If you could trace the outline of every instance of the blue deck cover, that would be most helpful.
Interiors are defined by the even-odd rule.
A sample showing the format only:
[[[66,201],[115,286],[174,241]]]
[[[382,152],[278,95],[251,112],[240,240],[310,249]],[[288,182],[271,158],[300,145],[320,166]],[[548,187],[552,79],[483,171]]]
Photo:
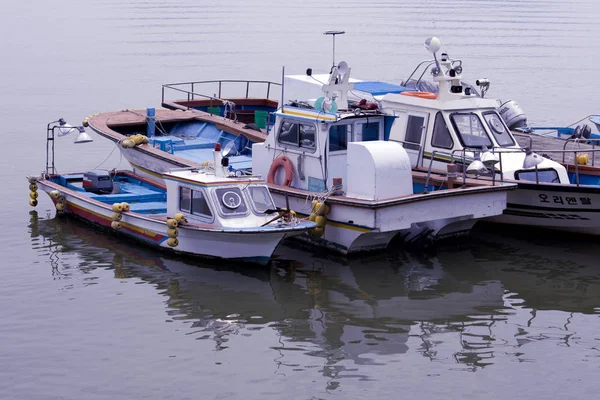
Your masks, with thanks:
[[[385,82],[377,81],[362,81],[353,83],[355,89],[360,91],[369,93],[375,96],[378,95],[384,95],[390,93],[398,94],[409,89],[405,87]]]

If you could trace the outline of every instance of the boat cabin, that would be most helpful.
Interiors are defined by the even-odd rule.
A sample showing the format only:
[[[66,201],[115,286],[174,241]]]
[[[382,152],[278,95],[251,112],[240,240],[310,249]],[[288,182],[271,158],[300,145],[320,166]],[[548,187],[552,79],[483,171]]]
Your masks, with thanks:
[[[259,226],[271,220],[273,216],[266,214],[266,210],[272,210],[276,208],[264,180],[254,177],[219,176],[212,173],[197,169],[186,170],[171,172],[163,175],[167,188],[167,210],[173,214],[178,213],[183,213],[189,221],[198,224],[206,224],[227,227],[241,227]]]

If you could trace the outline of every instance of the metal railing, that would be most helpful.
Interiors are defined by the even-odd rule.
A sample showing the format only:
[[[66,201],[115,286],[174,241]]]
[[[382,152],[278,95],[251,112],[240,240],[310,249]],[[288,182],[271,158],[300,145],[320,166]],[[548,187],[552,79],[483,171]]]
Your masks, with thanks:
[[[600,144],[600,139],[585,139],[581,138],[583,139],[567,139],[565,140],[565,144],[563,146],[563,150],[568,151],[567,147],[569,143],[574,143],[572,144],[580,146],[579,145],[583,144],[592,146],[592,149],[581,149],[582,152],[586,151],[590,151],[594,152],[595,150],[596,144]],[[596,165],[595,164],[595,157],[592,157],[592,166]],[[562,162],[565,163],[565,154],[563,154],[563,157]]]
[[[188,103],[189,102],[199,98],[211,101],[211,107],[213,101],[223,104],[228,101],[223,94],[224,86],[231,86],[235,85],[238,89],[241,88],[242,95],[229,96],[239,98],[250,98],[250,89],[259,85],[264,86],[264,96],[262,97],[266,99],[277,100],[271,97],[273,91],[272,87],[281,87],[280,83],[268,81],[236,80],[209,80],[205,81],[199,81],[162,84],[162,95],[161,100],[164,105],[167,91],[185,94]],[[212,90],[207,91],[205,88],[212,86]],[[197,92],[198,86],[204,93]],[[205,94],[207,93],[213,93],[213,95]],[[176,100],[182,100],[181,98]]]

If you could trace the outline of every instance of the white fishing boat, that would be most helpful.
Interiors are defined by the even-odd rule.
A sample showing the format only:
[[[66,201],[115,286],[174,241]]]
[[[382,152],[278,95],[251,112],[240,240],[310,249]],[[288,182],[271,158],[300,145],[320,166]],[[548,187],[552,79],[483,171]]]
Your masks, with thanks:
[[[314,222],[298,220],[291,211],[276,209],[264,180],[251,176],[237,176],[226,169],[227,159],[222,158],[219,146],[214,151],[214,164],[207,163],[204,168],[174,171],[163,174],[164,184],[158,184],[126,171],[94,170],[82,173],[57,174],[54,167],[53,150],[45,172],[40,176],[28,177],[30,184],[30,205],[37,206],[37,189],[47,192],[55,205],[57,213],[71,215],[153,246],[174,252],[209,257],[252,262],[263,264],[267,263],[276,247],[283,239],[317,228]],[[49,140],[54,140],[52,131],[48,136]]]
[[[478,219],[500,215],[505,206],[506,193],[515,187],[497,182],[459,179],[450,172],[412,171],[409,152],[399,143],[387,139],[395,124],[394,117],[385,114],[375,105],[365,102],[349,105],[347,96],[353,85],[350,79],[350,68],[343,62],[333,67],[325,82],[315,78],[321,85],[321,97],[304,101],[295,101],[283,106],[275,114],[275,122],[271,133],[264,142],[253,144],[252,169],[254,173],[265,176],[276,203],[281,204],[286,198],[297,212],[315,215],[320,228],[304,239],[347,253],[386,247],[395,235],[402,235],[408,240],[443,237],[467,233]]]
[[[576,145],[571,147],[553,144],[542,147],[526,136],[528,147],[522,147],[516,139],[519,134],[511,131],[499,113],[503,114],[511,124],[522,122],[523,118],[519,109],[505,110],[513,103],[506,103],[500,108],[497,100],[484,97],[491,83],[486,79],[476,80],[477,89],[464,83],[462,79],[463,64],[461,60],[453,59],[446,53],[438,54],[441,46],[438,39],[431,38],[425,43],[435,58],[421,63],[403,84],[375,93],[363,90],[356,83],[350,95],[356,101],[363,99],[376,103],[385,114],[396,119],[389,133],[389,140],[401,142],[408,153],[413,171],[446,171],[449,165],[458,167],[465,175],[516,183],[519,188],[508,193],[508,204],[504,214],[489,218],[493,222],[541,227],[591,234],[600,234],[600,168],[588,163],[599,150],[591,146],[581,146],[581,139],[571,139],[567,142]],[[425,83],[423,77],[430,72],[433,81]]]

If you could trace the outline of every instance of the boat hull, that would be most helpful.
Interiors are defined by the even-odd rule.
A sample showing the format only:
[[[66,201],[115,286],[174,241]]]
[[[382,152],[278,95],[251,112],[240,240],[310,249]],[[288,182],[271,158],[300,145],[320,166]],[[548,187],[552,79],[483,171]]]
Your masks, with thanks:
[[[503,214],[489,219],[490,222],[506,224],[523,225],[595,235],[600,235],[600,187],[595,186],[523,183],[519,183],[517,189],[508,193],[508,201],[507,208]]]
[[[178,226],[177,246],[173,247],[168,244],[168,227],[165,218],[151,217],[131,212],[123,212],[119,230],[112,228],[112,207],[106,204],[78,194],[55,183],[45,180],[37,180],[39,189],[48,193],[57,189],[63,199],[64,209],[61,213],[84,220],[100,228],[104,228],[159,249],[171,252],[203,257],[264,264],[268,263],[277,245],[286,238],[297,235],[307,230],[302,223],[291,229],[286,228],[267,230],[224,230],[198,229],[194,224]],[[60,200],[50,197],[55,204]]]
[[[431,193],[427,195],[415,195],[397,202],[373,204],[356,202],[352,203],[337,201],[333,196],[326,202],[330,208],[323,236],[318,237],[308,234],[295,237],[344,254],[349,254],[386,248],[395,237],[400,236],[407,242],[427,241],[467,234],[479,219],[502,214],[506,206],[506,191],[493,187],[484,192],[480,188],[468,189],[448,195],[441,193]],[[270,189],[275,202],[280,207],[287,207],[288,201],[290,207],[301,215],[310,215],[312,204],[307,198],[308,193],[272,185]]]

